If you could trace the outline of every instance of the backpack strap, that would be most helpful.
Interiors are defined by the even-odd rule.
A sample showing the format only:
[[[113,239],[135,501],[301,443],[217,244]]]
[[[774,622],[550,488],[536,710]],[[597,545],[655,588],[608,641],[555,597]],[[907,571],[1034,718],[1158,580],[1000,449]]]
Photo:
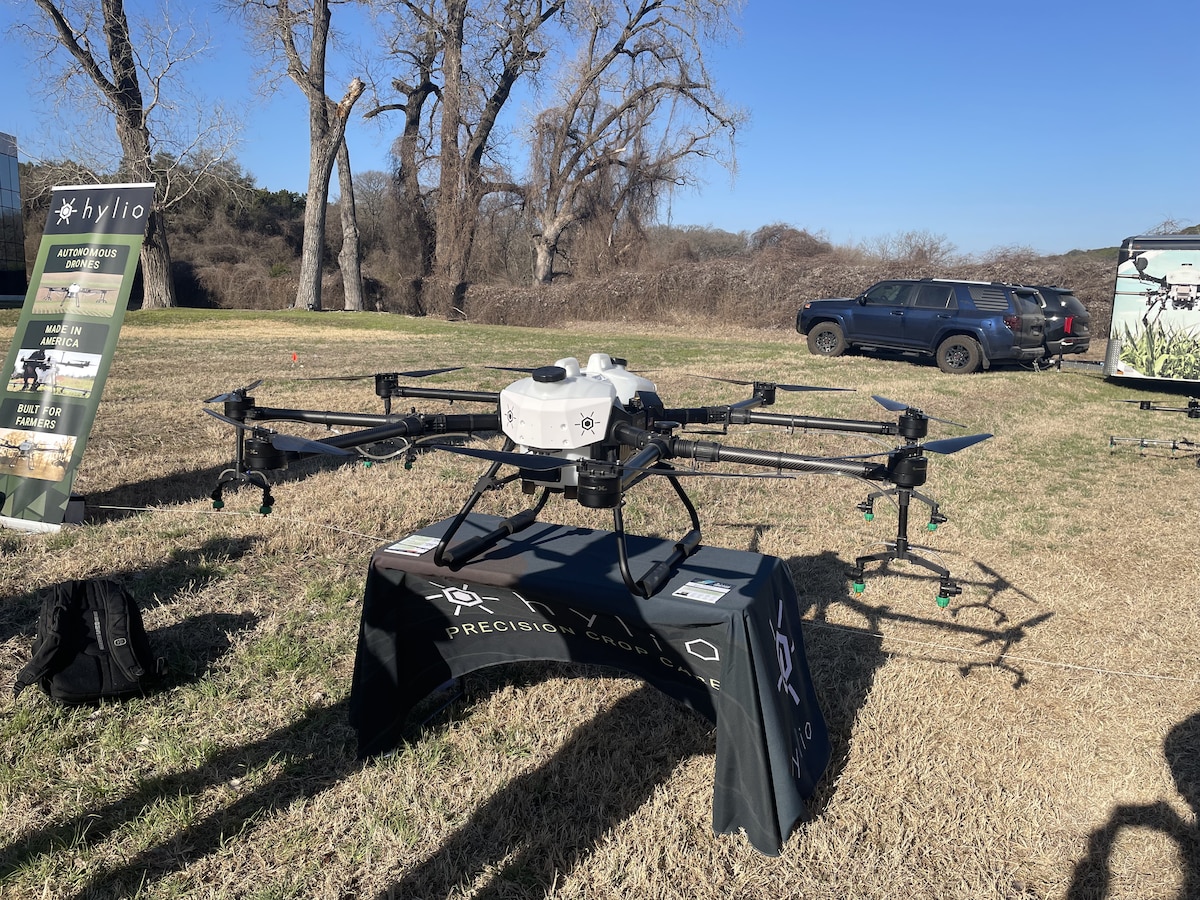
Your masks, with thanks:
[[[57,585],[50,596],[45,599],[40,614],[38,643],[31,659],[17,674],[14,686],[14,696],[18,696],[25,688],[38,682],[50,673],[63,642],[62,624],[64,615],[71,611],[74,601],[74,582]]]
[[[102,610],[106,618],[109,646],[107,650],[129,680],[136,681],[144,674],[144,669],[134,652],[132,637],[135,625],[130,621],[135,618],[140,627],[140,615],[132,599],[118,583],[106,580],[91,580],[86,583],[91,607]]]

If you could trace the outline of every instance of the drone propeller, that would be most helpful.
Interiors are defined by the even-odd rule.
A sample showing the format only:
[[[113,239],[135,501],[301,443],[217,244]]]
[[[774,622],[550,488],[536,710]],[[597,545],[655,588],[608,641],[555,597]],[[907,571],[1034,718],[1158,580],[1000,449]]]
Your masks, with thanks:
[[[922,449],[945,455],[951,454],[991,438],[993,435],[989,433],[977,433],[979,434],[934,440],[918,446]]]
[[[244,400],[248,393],[263,383],[263,379],[258,379],[243,387],[210,398],[204,401],[206,403],[222,403],[237,400]]]
[[[401,377],[422,378],[458,370],[463,367],[456,366],[423,370],[417,370],[394,373],[389,373]],[[377,377],[375,373],[369,374],[341,375],[337,376],[318,376],[307,378],[293,379],[299,381],[345,381],[364,380]]]
[[[852,392],[856,389],[849,388],[830,387],[774,383],[775,388],[787,392],[806,392],[829,391]],[[688,377],[692,377],[744,386],[751,386],[761,382],[695,374],[688,373]]]
[[[206,408],[203,412],[233,426],[239,430],[251,432],[254,436],[268,439],[272,446],[284,452],[315,453],[338,456],[355,456],[356,454],[343,448],[293,435],[277,432],[261,426],[248,425]]]
[[[836,458],[840,460],[890,458],[907,454],[911,454],[915,451],[928,451],[944,455],[955,453],[993,437],[992,433],[978,433],[978,434],[934,440],[921,444],[908,445],[877,453],[842,456]]]
[[[921,410],[898,401],[893,400],[877,395],[872,395],[872,399],[888,410],[893,412],[910,413],[919,418],[923,418],[958,427],[966,427],[965,425],[949,420],[928,415]]]

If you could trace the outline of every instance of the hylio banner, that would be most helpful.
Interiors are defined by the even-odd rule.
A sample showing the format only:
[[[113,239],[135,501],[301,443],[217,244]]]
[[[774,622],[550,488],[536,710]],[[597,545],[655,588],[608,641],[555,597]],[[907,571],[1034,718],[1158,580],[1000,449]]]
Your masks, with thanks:
[[[0,525],[31,531],[57,531],[65,516],[75,472],[90,431],[125,313],[154,193],[153,183],[56,187],[31,282],[4,367],[5,389],[0,401]]]

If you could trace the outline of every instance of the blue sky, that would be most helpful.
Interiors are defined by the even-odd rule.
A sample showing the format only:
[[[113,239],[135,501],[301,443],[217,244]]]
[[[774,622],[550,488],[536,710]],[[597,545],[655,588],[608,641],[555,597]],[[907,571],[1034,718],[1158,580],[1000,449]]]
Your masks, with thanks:
[[[718,167],[702,170],[702,188],[674,196],[667,213],[672,223],[751,231],[771,222],[785,222],[847,245],[914,230],[943,235],[963,253],[979,254],[998,247],[1027,246],[1046,254],[1114,245],[1169,218],[1187,224],[1200,223],[1200,183],[1193,166],[1200,153],[1200,119],[1196,107],[1200,2],[1173,0],[1145,4],[1011,0],[1005,3],[749,0],[740,21],[741,38],[710,52],[711,69],[728,101],[747,110],[751,122],[739,133],[736,177]],[[300,94],[288,81],[274,97],[255,96],[253,66],[238,27],[215,11],[211,19],[213,57],[199,72],[198,89],[222,96],[245,114],[247,125],[237,159],[263,188],[306,190],[307,120]],[[32,85],[11,84],[0,98],[0,130],[13,134],[31,154],[53,155],[53,133]],[[386,169],[390,132],[356,120],[348,133],[356,170]],[[9,31],[13,16],[34,6],[23,2],[0,9],[0,56],[33,81],[30,50]],[[352,70],[343,66],[329,91],[339,95]]]

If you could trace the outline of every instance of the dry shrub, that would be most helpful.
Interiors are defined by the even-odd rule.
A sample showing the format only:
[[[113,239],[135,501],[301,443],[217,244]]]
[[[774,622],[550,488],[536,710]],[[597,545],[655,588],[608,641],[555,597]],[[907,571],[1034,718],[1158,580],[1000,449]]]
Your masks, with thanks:
[[[1094,334],[1107,334],[1114,261],[1086,253],[1055,257],[1004,256],[946,267],[901,261],[887,263],[863,261],[861,253],[851,251],[824,253],[809,258],[782,251],[764,251],[753,256],[666,265],[656,270],[618,273],[606,278],[557,283],[551,288],[538,286],[506,288],[472,284],[467,293],[467,317],[476,323],[544,326],[566,321],[689,323],[698,320],[772,330],[793,328],[798,307],[809,299],[855,296],[880,279],[942,277],[1072,287],[1092,313]]]
[[[220,308],[269,310],[286,309],[294,303],[298,285],[297,279],[289,274],[284,274],[274,277],[260,265],[251,263],[241,263],[233,266],[216,265],[199,267],[195,273],[197,281],[207,293],[215,299],[214,305]]]

